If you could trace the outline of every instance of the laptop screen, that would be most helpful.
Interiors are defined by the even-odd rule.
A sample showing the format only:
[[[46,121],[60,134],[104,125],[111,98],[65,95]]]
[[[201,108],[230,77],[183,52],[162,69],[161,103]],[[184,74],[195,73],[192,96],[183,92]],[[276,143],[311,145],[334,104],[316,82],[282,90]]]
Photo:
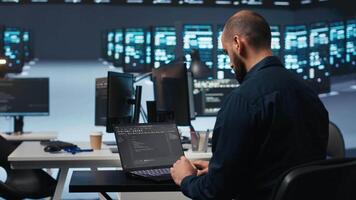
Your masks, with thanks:
[[[178,130],[175,124],[137,124],[133,125],[115,126],[115,135],[119,151],[122,166],[124,170],[147,168],[151,168],[163,166],[170,166],[183,155],[182,147]]]

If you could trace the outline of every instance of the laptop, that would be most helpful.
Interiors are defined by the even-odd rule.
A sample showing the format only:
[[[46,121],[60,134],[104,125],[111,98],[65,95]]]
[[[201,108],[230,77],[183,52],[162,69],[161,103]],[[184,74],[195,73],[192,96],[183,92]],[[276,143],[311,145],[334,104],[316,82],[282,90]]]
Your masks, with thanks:
[[[129,175],[136,177],[147,179],[158,182],[165,181],[171,181],[170,167],[182,156],[184,155],[179,133],[176,124],[168,123],[159,123],[155,124],[143,124],[121,125],[114,127],[115,137],[117,144],[121,162],[124,172]]]

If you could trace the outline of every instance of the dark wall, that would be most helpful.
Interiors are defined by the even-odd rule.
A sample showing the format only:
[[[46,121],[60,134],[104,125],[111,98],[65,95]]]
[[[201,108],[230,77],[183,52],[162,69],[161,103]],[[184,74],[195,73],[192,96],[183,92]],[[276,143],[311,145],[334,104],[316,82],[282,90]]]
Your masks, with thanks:
[[[179,7],[127,6],[91,5],[6,5],[0,7],[0,25],[13,26],[28,28],[34,33],[34,51],[36,57],[43,59],[96,59],[100,57],[100,43],[101,31],[108,28],[125,27],[147,27],[151,25],[176,25],[179,33],[181,30],[181,25],[187,23],[223,24],[226,19],[239,9],[221,8],[209,8],[193,7],[177,8]],[[261,13],[272,24],[282,25],[286,24],[303,23],[307,21],[326,20],[342,18],[342,14],[337,11],[324,8],[316,8],[303,11],[298,11],[277,9],[255,10]]]

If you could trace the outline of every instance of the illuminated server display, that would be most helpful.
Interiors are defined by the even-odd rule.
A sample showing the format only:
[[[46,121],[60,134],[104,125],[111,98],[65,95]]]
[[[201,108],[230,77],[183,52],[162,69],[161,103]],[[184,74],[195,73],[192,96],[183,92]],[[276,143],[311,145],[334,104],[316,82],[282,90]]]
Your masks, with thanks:
[[[216,5],[240,5],[240,0],[215,0],[214,3]]]
[[[191,60],[191,56],[190,54],[194,49],[199,51],[201,61],[207,65],[211,70],[213,66],[213,55],[212,57],[213,49],[213,35],[212,26],[210,25],[184,25],[183,40],[183,49],[184,53],[187,63],[187,67],[190,67]]]
[[[196,115],[205,116],[213,116],[217,114],[221,107],[223,102],[226,97],[231,91],[239,86],[239,85],[236,79],[212,79],[210,80],[194,80],[193,87],[194,104]]]
[[[348,20],[346,23],[346,61],[351,67],[353,71],[356,71],[356,20]]]
[[[178,3],[179,4],[185,5],[183,4],[192,5],[202,5],[208,0],[203,1],[205,0],[179,0]]]
[[[308,79],[308,68],[307,70],[308,64],[308,47],[307,30],[305,25],[300,25],[296,26],[286,26],[285,29],[285,33],[284,60],[286,69],[291,70],[296,73],[304,79]]]
[[[31,60],[32,58],[32,50],[30,42],[30,32],[28,30],[24,30],[22,34],[23,40],[24,57],[24,61],[27,62]]]
[[[328,63],[329,57],[329,26],[325,23],[316,23],[311,25],[309,35],[309,64],[310,68],[308,70],[307,76],[308,76],[307,80],[316,91],[320,93],[330,92],[330,74],[329,61]]]
[[[107,34],[106,39],[107,46],[106,49],[106,56],[108,61],[112,62],[114,57],[114,42],[115,32],[113,30],[109,30],[106,34]]]
[[[7,59],[9,64],[7,65],[11,68],[21,68],[22,71],[23,62],[23,58],[24,52],[22,40],[22,33],[20,29],[16,28],[5,28],[3,35],[3,50],[4,54]]]
[[[348,72],[349,71],[347,67],[346,65],[345,67],[345,27],[344,22],[341,21],[339,22],[330,23],[329,42],[330,40],[329,49],[329,62],[331,69],[332,74],[343,74]]]
[[[272,50],[274,55],[278,57],[280,56],[281,46],[281,35],[280,31],[279,26],[270,26],[271,32],[271,48]]]
[[[218,79],[235,78],[235,76],[230,64],[229,56],[224,52],[221,40],[223,30],[223,26],[218,26],[217,43],[217,63],[216,78]]]
[[[175,48],[177,44],[176,29],[173,27],[156,27],[153,29],[154,39],[153,43],[154,42],[153,46],[154,50],[154,68],[158,68],[161,65],[166,64],[174,60],[175,58]]]
[[[114,66],[118,66],[122,68],[124,59],[123,60],[124,54],[124,43],[123,45],[124,39],[124,34],[123,29],[116,29],[114,32],[114,39],[113,46],[114,44],[113,57],[113,62]]]
[[[150,60],[149,56],[145,56],[151,52],[150,47],[148,47],[150,42],[149,36],[146,32],[144,28],[128,28],[126,29],[125,30],[125,48],[124,71],[127,72],[141,72],[146,70],[147,65]]]

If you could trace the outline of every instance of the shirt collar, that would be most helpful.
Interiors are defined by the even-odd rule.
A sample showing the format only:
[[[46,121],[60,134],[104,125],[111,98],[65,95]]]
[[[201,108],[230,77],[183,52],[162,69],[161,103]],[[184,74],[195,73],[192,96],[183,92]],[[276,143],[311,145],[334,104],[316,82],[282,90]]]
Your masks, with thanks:
[[[251,77],[255,74],[262,69],[270,67],[283,67],[283,65],[279,59],[278,57],[274,56],[268,56],[264,58],[252,67],[249,72],[248,71],[245,77],[244,76],[243,82],[250,78]]]

